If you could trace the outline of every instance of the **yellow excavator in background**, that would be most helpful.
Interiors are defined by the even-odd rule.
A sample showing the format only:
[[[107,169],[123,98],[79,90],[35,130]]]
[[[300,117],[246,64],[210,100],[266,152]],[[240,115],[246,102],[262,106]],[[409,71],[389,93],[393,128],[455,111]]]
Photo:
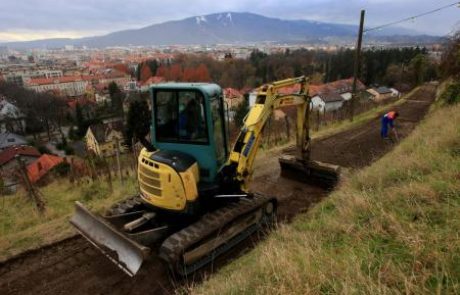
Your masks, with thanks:
[[[76,202],[76,210],[70,221],[79,232],[131,276],[135,275],[154,248],[173,271],[181,275],[187,275],[206,265],[221,254],[229,250],[259,229],[272,225],[276,217],[277,197],[250,193],[248,188],[253,174],[254,162],[267,121],[275,109],[286,106],[297,106],[296,155],[282,155],[280,162],[282,168],[293,168],[305,175],[332,184],[338,180],[338,167],[310,160],[309,116],[310,102],[307,79],[303,76],[271,83],[258,88],[255,105],[250,108],[233,148],[229,149],[229,140],[222,91],[218,85],[207,83],[167,83],[154,85],[150,90],[152,102],[151,142],[146,143],[138,158],[138,179],[140,194],[115,204],[102,216],[91,212],[80,203]],[[282,88],[299,84],[299,93],[283,95],[278,91]],[[145,133],[140,135],[145,142]]]

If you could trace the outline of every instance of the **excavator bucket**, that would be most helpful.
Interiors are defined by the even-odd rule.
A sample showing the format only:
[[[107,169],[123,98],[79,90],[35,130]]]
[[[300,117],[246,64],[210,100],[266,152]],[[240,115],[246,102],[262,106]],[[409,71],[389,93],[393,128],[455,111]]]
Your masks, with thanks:
[[[299,176],[309,182],[321,185],[327,187],[332,187],[338,182],[340,173],[340,166],[321,162],[317,161],[310,161],[306,162],[299,159],[294,155],[288,154],[284,154],[279,157],[279,161],[283,175],[290,177],[294,171],[295,178],[299,178]]]
[[[101,250],[103,254],[107,256],[111,260],[129,275],[134,276],[137,272],[145,259],[149,256],[150,248],[144,246],[131,239],[130,239],[120,232],[103,218],[91,212],[78,201],[75,205],[76,209],[74,215],[71,217],[70,222],[79,232],[83,236],[94,245]]]

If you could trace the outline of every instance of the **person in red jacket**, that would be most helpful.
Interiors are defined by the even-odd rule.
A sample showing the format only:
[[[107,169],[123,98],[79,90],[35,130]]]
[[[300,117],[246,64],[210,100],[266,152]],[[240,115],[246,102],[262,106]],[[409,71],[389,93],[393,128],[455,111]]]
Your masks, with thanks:
[[[399,115],[400,114],[396,111],[390,111],[383,116],[381,120],[381,137],[384,139],[389,139],[388,134],[389,127],[392,130],[397,140],[398,136],[394,125],[394,121]]]

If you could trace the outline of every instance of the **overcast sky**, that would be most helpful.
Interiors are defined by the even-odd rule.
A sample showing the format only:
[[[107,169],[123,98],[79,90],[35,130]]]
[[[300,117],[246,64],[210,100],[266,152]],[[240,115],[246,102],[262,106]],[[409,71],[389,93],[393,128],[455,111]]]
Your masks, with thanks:
[[[455,0],[274,0],[162,0],[42,0],[0,0],[0,41],[17,41],[57,37],[68,37],[72,38],[86,36],[99,35],[123,29],[136,28],[166,21],[180,19],[192,16],[231,11],[240,12],[250,12],[285,19],[300,19],[351,24],[357,24],[360,9],[366,9],[366,25],[371,27],[428,11],[455,2]],[[440,12],[401,25],[424,33],[438,35],[444,35],[460,27],[460,7],[453,7]]]

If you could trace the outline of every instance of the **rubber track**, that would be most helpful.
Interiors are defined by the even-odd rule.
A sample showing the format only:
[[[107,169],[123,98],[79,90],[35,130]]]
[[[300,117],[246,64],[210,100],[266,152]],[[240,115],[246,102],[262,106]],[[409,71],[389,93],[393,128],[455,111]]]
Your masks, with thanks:
[[[210,235],[237,218],[258,208],[264,204],[272,200],[277,201],[272,197],[255,194],[250,200],[244,199],[234,203],[231,203],[225,207],[219,209],[205,214],[201,219],[189,226],[175,233],[166,239],[162,244],[159,250],[159,255],[170,267],[175,272],[181,273],[182,272],[179,268],[179,264],[184,250]]]

